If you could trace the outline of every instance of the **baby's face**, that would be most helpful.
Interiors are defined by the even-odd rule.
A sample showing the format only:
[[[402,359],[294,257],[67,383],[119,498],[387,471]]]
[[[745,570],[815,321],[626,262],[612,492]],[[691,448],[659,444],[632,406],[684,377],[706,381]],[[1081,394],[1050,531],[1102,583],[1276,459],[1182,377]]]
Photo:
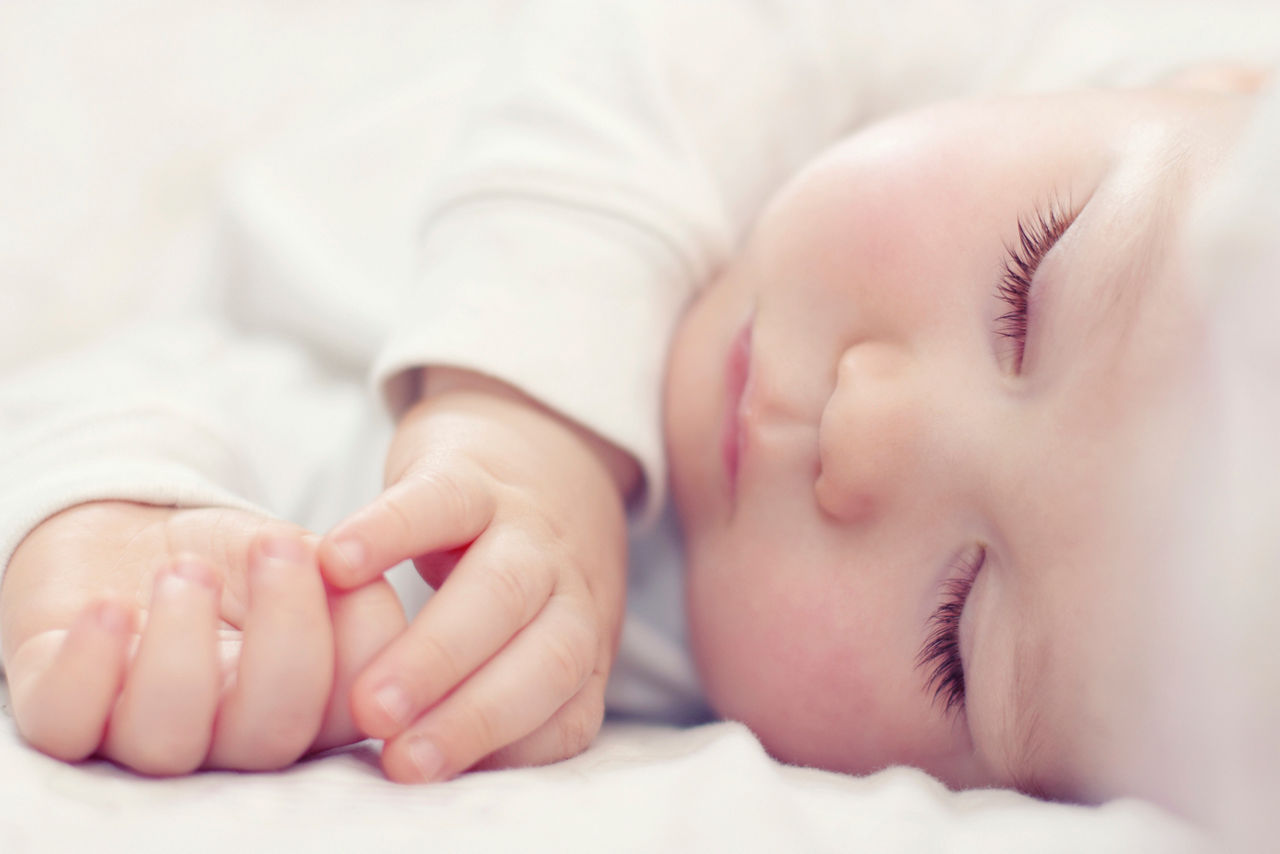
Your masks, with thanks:
[[[1151,714],[1182,689],[1158,664],[1179,633],[1159,580],[1185,526],[1186,456],[1197,441],[1208,390],[1201,366],[1204,317],[1177,261],[1179,219],[1247,118],[1248,98],[1169,89],[954,103],[895,119],[850,137],[800,174],[766,209],[742,255],[693,305],[679,330],[668,375],[665,417],[673,484],[686,536],[690,618],[695,652],[708,694],[720,713],[745,722],[783,760],[858,773],[901,762],[918,765],[954,785],[1011,784],[1059,797],[1096,799],[1147,785],[1177,727]]]

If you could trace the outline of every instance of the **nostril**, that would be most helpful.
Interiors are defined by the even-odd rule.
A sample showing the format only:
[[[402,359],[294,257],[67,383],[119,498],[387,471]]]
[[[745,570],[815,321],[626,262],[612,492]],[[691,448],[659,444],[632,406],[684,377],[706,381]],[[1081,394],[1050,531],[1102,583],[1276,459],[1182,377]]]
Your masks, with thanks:
[[[851,435],[854,431],[853,426],[843,423],[839,406],[829,403],[823,412],[818,431],[818,459],[815,474],[814,491],[817,504],[823,513],[841,522],[853,522],[870,516],[874,504],[872,492],[868,488],[868,478],[859,476],[858,470],[866,467],[857,455],[875,452],[871,449],[856,447],[859,442]]]
[[[910,448],[905,446],[912,419],[911,391],[903,348],[881,341],[859,342],[842,353],[836,366],[834,387],[822,411],[818,427],[818,463],[814,488],[816,500],[824,513],[842,521],[856,521],[873,515],[877,504],[895,490],[894,480],[909,462]]]
[[[853,521],[869,512],[870,498],[865,492],[858,489],[850,475],[859,464],[855,455],[868,451],[858,447],[852,435],[855,429],[846,412],[850,396],[841,386],[848,387],[847,377],[843,366],[838,370],[836,387],[823,410],[819,422],[817,434],[817,462],[814,487],[815,497],[819,507],[826,515],[843,522]]]
[[[819,473],[814,486],[816,502],[823,513],[836,520],[847,523],[865,520],[873,515],[874,501],[870,493],[846,490],[835,478]]]

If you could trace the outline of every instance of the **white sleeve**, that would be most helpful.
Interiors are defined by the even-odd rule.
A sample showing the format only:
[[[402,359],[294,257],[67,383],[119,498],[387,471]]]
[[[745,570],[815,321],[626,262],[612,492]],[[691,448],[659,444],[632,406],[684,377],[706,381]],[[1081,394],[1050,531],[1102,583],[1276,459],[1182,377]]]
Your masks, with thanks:
[[[732,237],[719,195],[675,107],[644,29],[623,4],[556,3],[522,4],[491,43],[491,72],[482,76],[470,98],[470,113],[439,169],[422,238],[420,272],[410,286],[374,372],[394,412],[413,397],[409,369],[427,364],[450,364],[501,377],[633,453],[643,466],[651,500],[662,496],[662,466],[657,404],[667,339],[687,297],[727,253]]]
[[[6,567],[14,549],[34,526],[58,511],[86,501],[117,499],[172,506],[225,506],[280,513],[297,498],[316,459],[323,459],[324,448],[342,442],[351,426],[344,421],[368,406],[357,377],[337,384],[299,346],[233,332],[223,324],[205,319],[180,324],[165,322],[139,324],[98,343],[7,378],[0,390],[0,565]]]
[[[434,172],[421,224],[419,265],[404,291],[373,375],[395,414],[415,396],[411,369],[434,364],[463,367],[504,379],[634,454],[646,475],[646,516],[662,504],[664,474],[658,405],[667,341],[686,300],[726,261],[759,207],[786,177],[835,138],[861,122],[926,101],[967,93],[1045,89],[1078,83],[1141,83],[1185,62],[1228,55],[1259,56],[1271,45],[1252,6],[1198,2],[1038,3],[1004,0],[959,4],[934,0],[661,3],[607,3],[564,1],[522,5],[501,18],[486,47],[488,69],[465,95],[468,113]]]

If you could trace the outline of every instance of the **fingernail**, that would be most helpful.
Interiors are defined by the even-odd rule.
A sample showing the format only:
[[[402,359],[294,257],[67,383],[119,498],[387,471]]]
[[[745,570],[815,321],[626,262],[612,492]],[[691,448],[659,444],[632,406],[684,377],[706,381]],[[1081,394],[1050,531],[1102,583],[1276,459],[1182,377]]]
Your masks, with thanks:
[[[374,691],[374,701],[388,718],[399,727],[407,724],[412,710],[409,698],[403,689],[395,683],[386,683]]]
[[[162,574],[158,580],[155,595],[163,600],[182,601],[191,596],[192,592],[200,589],[203,585],[175,571],[171,570]]]
[[[211,589],[217,585],[217,579],[211,568],[204,561],[186,558],[180,558],[171,569],[169,573],[170,579],[194,583]]]
[[[291,537],[271,537],[261,542],[261,549],[264,556],[292,563],[301,563],[307,556],[306,546],[298,539]]]
[[[366,554],[365,548],[361,542],[353,538],[348,538],[337,541],[334,547],[339,557],[346,563],[348,568],[352,570],[357,570],[363,565]]]
[[[437,779],[444,765],[444,757],[440,750],[428,739],[424,737],[418,737],[411,740],[408,747],[408,754],[410,760],[418,771],[422,780],[428,782]]]
[[[127,632],[131,629],[131,614],[121,605],[110,600],[99,602],[94,615],[99,626],[106,631],[119,634]]]

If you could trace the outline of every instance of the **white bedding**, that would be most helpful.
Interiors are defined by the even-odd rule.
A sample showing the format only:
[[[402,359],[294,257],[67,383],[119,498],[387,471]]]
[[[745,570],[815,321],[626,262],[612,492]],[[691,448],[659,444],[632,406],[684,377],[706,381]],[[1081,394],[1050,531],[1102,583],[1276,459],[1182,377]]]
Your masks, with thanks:
[[[1186,825],[1140,801],[1125,800],[1094,808],[1042,803],[1009,791],[950,792],[924,773],[901,767],[861,779],[773,763],[746,729],[726,722],[687,730],[610,722],[589,752],[551,767],[472,774],[436,787],[406,787],[386,782],[377,768],[376,749],[370,742],[340,750],[274,774],[205,773],[173,780],[142,779],[102,761],[71,767],[23,747],[6,715],[0,733],[0,852],[75,851],[158,852],[430,850],[435,851],[655,851],[1098,852],[1176,852],[1201,850],[1203,838]]]
[[[586,754],[557,766],[469,775],[442,786],[403,788],[381,778],[372,744],[341,750],[275,774],[206,773],[175,780],[146,780],[99,761],[73,767],[41,757],[18,740],[6,701],[0,720],[0,852],[48,851],[405,850],[619,850],[1071,852],[1195,851],[1204,840],[1187,825],[1144,803],[1121,800],[1096,809],[1048,804],[1006,791],[951,792],[921,772],[898,768],[860,779],[779,765],[737,724],[718,724],[687,730],[610,722]],[[354,53],[365,59],[362,84],[411,72],[446,29],[400,2],[365,3],[357,27],[339,3],[312,3],[305,19],[294,19],[291,3],[227,2],[206,13],[204,24],[262,33],[258,45],[195,39],[187,5],[154,0],[119,0],[108,10],[89,0],[11,0],[0,5],[0,357],[1,372],[85,342],[142,303],[170,297],[171,283],[189,281],[202,261],[214,191],[210,168],[264,128],[307,113],[319,98],[353,96],[358,88],[347,72]],[[441,15],[466,15],[466,4],[440,4]],[[332,59],[326,52],[340,35],[345,53]],[[289,64],[274,49],[287,33]]]

